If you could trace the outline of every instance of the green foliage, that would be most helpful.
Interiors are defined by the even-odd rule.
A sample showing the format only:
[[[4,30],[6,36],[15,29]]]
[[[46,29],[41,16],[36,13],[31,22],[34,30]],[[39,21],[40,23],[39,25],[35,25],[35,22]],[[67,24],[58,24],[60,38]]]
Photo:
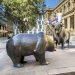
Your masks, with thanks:
[[[0,4],[1,4],[3,0],[0,0]]]
[[[29,27],[34,26],[36,23],[36,19],[38,15],[38,5],[40,2],[41,4],[43,0],[3,0],[3,3],[6,7],[7,13],[9,17],[9,18],[13,20],[14,18],[14,21],[16,17],[19,21],[19,24],[22,25],[24,24],[23,20],[26,16],[28,19],[28,23]],[[20,27],[20,26],[19,25],[19,27]]]

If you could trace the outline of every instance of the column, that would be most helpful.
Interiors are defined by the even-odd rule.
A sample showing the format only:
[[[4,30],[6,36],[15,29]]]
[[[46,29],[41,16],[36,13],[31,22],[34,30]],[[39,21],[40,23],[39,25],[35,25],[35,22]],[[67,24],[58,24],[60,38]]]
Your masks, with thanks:
[[[66,24],[64,22],[64,18],[62,21],[63,25]],[[64,27],[65,27],[65,26],[64,25]]]
[[[68,17],[67,20],[67,29],[70,30],[70,17]]]
[[[66,5],[66,12],[68,12],[68,3],[66,3],[65,7]]]
[[[75,12],[74,14],[74,32],[75,30]]]
[[[64,23],[64,18],[62,21],[63,25]]]

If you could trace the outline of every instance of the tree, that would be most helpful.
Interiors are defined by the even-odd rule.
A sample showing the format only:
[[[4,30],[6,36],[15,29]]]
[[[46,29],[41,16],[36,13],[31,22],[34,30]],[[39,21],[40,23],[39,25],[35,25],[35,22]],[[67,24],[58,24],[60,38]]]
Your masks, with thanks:
[[[24,29],[25,28],[24,24],[23,20],[26,16],[28,18],[28,22],[29,28],[30,30],[31,27],[36,25],[36,19],[38,15],[38,4],[40,4],[44,1],[42,0],[3,0],[3,3],[6,7],[6,11],[8,12],[6,12],[9,19],[13,20],[11,21],[15,21],[15,20],[19,23],[19,27],[22,28],[23,28],[22,30],[23,32]],[[22,27],[21,27],[21,26],[22,26]],[[24,27],[23,27],[23,26],[24,26]]]
[[[1,4],[3,0],[0,0],[0,4]]]

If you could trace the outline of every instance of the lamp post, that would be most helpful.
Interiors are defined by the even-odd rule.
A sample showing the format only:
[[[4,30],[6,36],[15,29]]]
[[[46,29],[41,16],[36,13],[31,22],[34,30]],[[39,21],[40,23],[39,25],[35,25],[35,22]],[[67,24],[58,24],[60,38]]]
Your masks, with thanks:
[[[28,23],[28,18],[26,16],[23,20],[26,28],[26,32],[27,32],[29,28]]]
[[[45,6],[45,1],[43,1],[42,4],[39,4],[40,6],[38,9],[39,12],[37,24],[38,30],[43,31],[44,29],[44,16],[46,5]]]

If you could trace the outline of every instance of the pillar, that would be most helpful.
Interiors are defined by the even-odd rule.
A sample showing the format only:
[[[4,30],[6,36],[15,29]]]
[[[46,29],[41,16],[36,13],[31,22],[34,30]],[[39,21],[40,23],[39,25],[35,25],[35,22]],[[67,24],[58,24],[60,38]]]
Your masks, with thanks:
[[[75,30],[75,12],[74,14],[74,32]]]
[[[1,25],[1,30],[3,30],[3,27]]]
[[[70,30],[70,17],[68,17],[67,20],[67,29]]]
[[[62,21],[63,25],[64,23],[64,18]]]

